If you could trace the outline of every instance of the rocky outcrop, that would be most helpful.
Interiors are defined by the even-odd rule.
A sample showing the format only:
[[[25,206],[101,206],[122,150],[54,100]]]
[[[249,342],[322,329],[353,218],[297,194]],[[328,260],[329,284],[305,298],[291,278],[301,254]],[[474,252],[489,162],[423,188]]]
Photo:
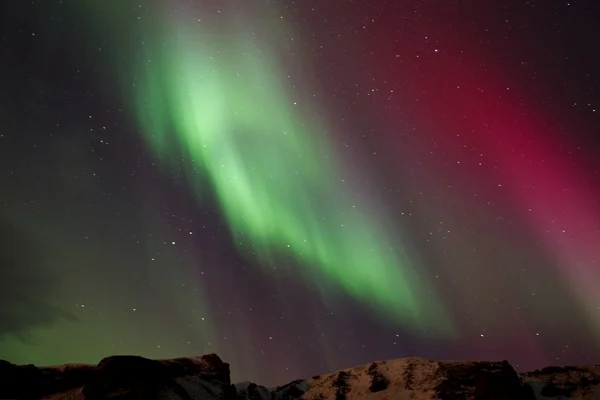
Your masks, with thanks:
[[[519,375],[507,361],[495,362],[467,361],[437,361],[418,358],[409,358],[375,362],[302,380],[297,380],[276,388],[268,388],[249,382],[232,385],[230,381],[229,365],[221,360],[216,354],[199,357],[181,358],[166,360],[153,360],[137,356],[114,356],[105,358],[97,365],[70,364],[53,367],[19,366],[0,360],[0,399],[98,400],[102,399],[129,400],[158,400],[167,399],[190,400],[349,400],[354,399],[377,400],[389,399],[438,400],[534,400],[600,399],[600,366],[576,367],[549,367]]]
[[[578,367],[574,366],[556,367],[549,367],[522,374],[523,379],[528,385],[532,387],[538,399],[557,400],[570,399],[577,400],[600,399],[600,365]]]

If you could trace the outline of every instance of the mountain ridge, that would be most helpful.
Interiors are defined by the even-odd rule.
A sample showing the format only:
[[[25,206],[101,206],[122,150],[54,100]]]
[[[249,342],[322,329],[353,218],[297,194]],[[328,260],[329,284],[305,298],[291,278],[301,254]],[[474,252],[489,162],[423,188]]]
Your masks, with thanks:
[[[134,399],[161,400],[165,399],[200,400],[350,400],[356,399],[377,400],[459,400],[535,400],[600,399],[600,365],[578,366],[551,366],[520,374],[506,361],[444,361],[413,357],[379,361],[331,372],[305,379],[299,379],[271,389],[252,382],[231,383],[229,365],[214,353],[201,356],[154,360],[138,356],[120,355],[106,357],[97,364],[67,364],[55,366],[37,367],[33,365],[16,365],[0,359],[0,399],[95,400],[106,399],[125,400]]]

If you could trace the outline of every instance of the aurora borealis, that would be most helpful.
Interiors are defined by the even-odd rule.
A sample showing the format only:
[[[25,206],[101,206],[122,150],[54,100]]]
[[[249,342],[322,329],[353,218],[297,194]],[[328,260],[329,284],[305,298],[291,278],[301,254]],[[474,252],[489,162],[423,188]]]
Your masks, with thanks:
[[[188,185],[202,192],[209,186],[213,188],[236,243],[242,246],[241,251],[257,255],[261,266],[271,269],[277,264],[272,259],[273,249],[289,250],[303,267],[295,270],[299,276],[307,275],[310,281],[319,283],[308,268],[320,269],[324,278],[372,307],[374,311],[399,323],[422,325],[424,335],[429,330],[445,331],[449,325],[441,312],[436,317],[428,308],[439,307],[431,290],[424,296],[424,285],[409,272],[409,266],[399,261],[387,236],[375,227],[383,225],[376,209],[361,210],[362,197],[351,188],[345,188],[343,176],[337,172],[336,155],[329,150],[326,140],[318,137],[327,130],[298,116],[293,103],[277,85],[281,78],[268,64],[270,58],[266,51],[259,51],[241,35],[230,34],[223,40],[216,34],[205,33],[179,17],[168,26],[161,46],[165,51],[149,51],[146,58],[163,60],[159,63],[143,63],[141,76],[148,75],[136,83],[140,88],[138,107],[142,129],[160,159],[175,159],[168,154],[170,135],[175,136],[175,152],[184,156],[170,167],[190,168],[186,175]],[[206,168],[210,183],[199,185],[196,170]],[[330,290],[326,286],[321,293],[327,295]],[[154,32],[158,28],[153,24],[149,29]]]
[[[378,359],[406,357],[506,359],[524,369],[549,364],[597,362],[600,355],[600,248],[600,206],[597,128],[598,60],[582,38],[591,36],[584,5],[524,5],[455,8],[444,2],[393,5],[359,2],[127,1],[117,7],[87,0],[23,5],[3,12],[2,71],[12,81],[3,95],[0,134],[1,303],[11,306],[0,311],[0,358],[19,363],[97,362],[107,354],[128,353],[157,358],[216,352],[232,365],[233,379],[272,384]]]

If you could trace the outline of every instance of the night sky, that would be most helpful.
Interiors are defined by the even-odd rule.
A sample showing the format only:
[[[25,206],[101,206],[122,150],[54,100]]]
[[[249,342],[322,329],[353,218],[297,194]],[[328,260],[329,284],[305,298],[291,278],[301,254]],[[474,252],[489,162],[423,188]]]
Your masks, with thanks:
[[[374,360],[414,356],[441,359],[507,359],[521,371],[551,364],[600,363],[600,101],[599,10],[593,1],[204,0],[42,0],[0,2],[0,255],[0,359],[42,365],[76,362],[94,363],[111,354],[136,354],[156,359],[216,353],[231,364],[233,381],[252,380],[268,386]]]

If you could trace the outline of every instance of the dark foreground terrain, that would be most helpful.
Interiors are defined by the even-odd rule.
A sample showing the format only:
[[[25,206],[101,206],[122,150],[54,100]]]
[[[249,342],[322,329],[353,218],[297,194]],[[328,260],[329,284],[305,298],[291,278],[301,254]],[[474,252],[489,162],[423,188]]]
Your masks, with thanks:
[[[114,356],[105,358],[97,365],[71,364],[53,367],[19,366],[0,360],[0,399],[30,399],[77,400],[124,399],[155,400],[161,399],[186,400],[196,399],[217,400],[289,400],[296,399],[319,400],[353,400],[357,399],[422,400],[436,399],[445,400],[469,400],[600,399],[600,366],[562,367],[549,367],[519,375],[508,362],[456,361],[439,361],[416,358],[407,358],[375,362],[289,383],[278,388],[268,388],[252,383],[231,384],[229,366],[213,353],[205,356],[164,360],[153,360],[135,356]]]

